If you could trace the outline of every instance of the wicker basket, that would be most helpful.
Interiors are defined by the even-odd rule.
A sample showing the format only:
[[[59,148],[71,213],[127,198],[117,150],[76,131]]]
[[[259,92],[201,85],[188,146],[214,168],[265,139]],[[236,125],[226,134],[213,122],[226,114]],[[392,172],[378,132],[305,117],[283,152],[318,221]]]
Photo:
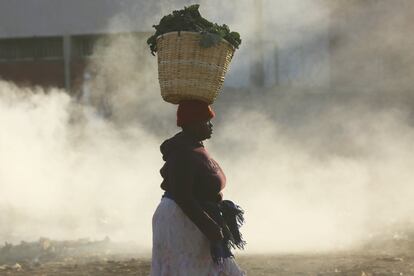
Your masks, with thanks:
[[[177,105],[182,100],[196,99],[212,104],[217,96],[221,88],[224,81],[224,77],[234,53],[234,47],[223,39],[218,45],[207,48],[203,48],[199,45],[201,36],[198,32],[172,32],[161,35],[157,39],[158,72],[162,98],[166,101]]]

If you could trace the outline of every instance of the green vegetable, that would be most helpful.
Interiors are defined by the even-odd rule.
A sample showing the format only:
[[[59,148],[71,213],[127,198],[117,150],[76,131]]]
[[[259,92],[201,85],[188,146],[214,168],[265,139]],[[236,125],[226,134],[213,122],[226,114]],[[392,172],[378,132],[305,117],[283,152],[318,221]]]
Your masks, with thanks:
[[[202,34],[202,38],[199,46],[207,48],[218,44],[223,38],[236,48],[238,48],[241,43],[241,39],[239,33],[235,32],[230,32],[229,28],[226,24],[220,25],[213,23],[202,17],[198,10],[199,6],[197,3],[181,10],[175,10],[170,14],[163,17],[158,25],[152,25],[156,30],[155,34],[148,38],[147,42],[150,47],[151,52],[154,56],[157,50],[156,43],[156,38],[160,35],[170,32],[177,31],[185,31],[198,32]]]

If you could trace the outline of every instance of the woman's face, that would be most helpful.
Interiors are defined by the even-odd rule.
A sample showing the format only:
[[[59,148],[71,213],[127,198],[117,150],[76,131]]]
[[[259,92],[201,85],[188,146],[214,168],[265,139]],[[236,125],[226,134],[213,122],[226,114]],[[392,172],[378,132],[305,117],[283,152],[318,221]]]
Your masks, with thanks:
[[[201,141],[204,140],[211,138],[211,136],[213,132],[213,125],[209,119],[208,121],[200,122],[189,125],[187,128],[197,140]]]
[[[211,138],[213,131],[213,125],[210,120],[206,122],[205,121],[202,125],[201,123],[201,131],[202,129],[201,133],[207,138],[204,139],[208,139]]]

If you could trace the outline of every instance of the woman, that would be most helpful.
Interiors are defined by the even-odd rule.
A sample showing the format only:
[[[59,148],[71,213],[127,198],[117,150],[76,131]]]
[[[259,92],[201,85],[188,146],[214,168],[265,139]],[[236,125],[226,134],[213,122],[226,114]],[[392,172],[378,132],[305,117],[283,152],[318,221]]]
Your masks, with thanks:
[[[160,172],[163,179],[161,186],[165,193],[153,216],[153,244],[151,276],[239,276],[246,275],[237,265],[232,257],[230,251],[226,252],[223,241],[228,240],[228,227],[224,227],[223,220],[219,216],[221,209],[214,213],[214,206],[222,206],[222,191],[225,186],[226,178],[222,170],[215,160],[211,158],[203,145],[202,141],[210,138],[212,134],[212,125],[210,121],[215,115],[210,106],[202,101],[190,100],[180,102],[177,112],[177,124],[183,131],[162,143],[161,150],[165,163]],[[213,205],[213,212],[207,207]]]

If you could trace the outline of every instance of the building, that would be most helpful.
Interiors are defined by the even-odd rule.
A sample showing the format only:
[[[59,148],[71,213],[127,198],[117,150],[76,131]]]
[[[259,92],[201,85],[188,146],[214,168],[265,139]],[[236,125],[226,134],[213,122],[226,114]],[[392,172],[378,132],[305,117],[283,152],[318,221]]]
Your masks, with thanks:
[[[160,1],[121,0],[117,1],[103,0],[73,0],[69,1],[61,0],[38,0],[34,1],[14,0],[7,0],[0,3],[0,78],[15,82],[21,85],[55,86],[65,88],[69,91],[77,90],[84,77],[84,68],[92,57],[95,42],[103,37],[133,33],[145,40],[153,30],[151,26],[163,15],[188,4],[192,1],[176,0],[168,2]],[[239,12],[241,18],[246,7],[255,7],[255,16],[260,18],[255,26],[256,31],[262,32],[265,22],[260,20],[262,8],[251,0],[239,0],[238,6],[243,7],[242,11],[232,11],[232,5],[225,5],[217,0],[215,4],[210,1],[201,1],[204,15],[217,22],[226,22],[235,30],[241,29],[243,44],[232,64],[225,85],[232,87],[243,87],[273,85],[275,62],[267,59],[266,68],[271,72],[266,74],[263,64],[263,57],[262,50],[272,50],[271,56],[276,57],[273,52],[274,41],[267,43],[249,43],[248,39],[243,38],[244,32],[251,31],[238,18],[228,19],[228,14],[232,12]],[[262,49],[263,44],[268,48]],[[258,46],[261,50],[256,52]]]
[[[95,42],[104,37],[131,34],[144,38],[148,36],[151,24],[148,16],[142,16],[147,9],[157,9],[157,5],[151,5],[142,1],[141,5],[136,5],[137,1],[129,0],[113,1],[91,0],[86,1],[78,0],[67,1],[63,0],[45,0],[29,1],[19,0],[9,1],[5,0],[0,5],[0,78],[15,82],[21,85],[38,85],[47,87],[52,86],[64,88],[72,92],[82,80],[85,66],[92,57]],[[128,21],[118,25],[116,21],[120,13],[127,17]]]
[[[218,0],[200,0],[202,14],[215,22],[224,22],[241,33],[242,45],[236,53],[225,82],[226,87],[243,88],[279,87],[281,91],[285,88],[307,88],[325,91],[332,87],[353,87],[359,89],[374,89],[394,85],[386,76],[393,76],[395,80],[410,82],[408,78],[403,80],[398,76],[394,76],[396,67],[407,67],[408,62],[400,59],[403,52],[408,58],[412,42],[407,27],[412,23],[414,4],[409,0],[388,1],[384,0],[337,0],[333,1],[323,0],[232,0],[225,3]],[[144,40],[153,32],[151,27],[163,15],[193,2],[188,0],[154,1],[128,0],[70,0],[3,0],[0,5],[0,78],[21,84],[62,87],[74,91],[83,82],[85,65],[90,61],[96,41],[105,37],[126,34],[133,34]],[[381,43],[386,36],[388,41]]]

